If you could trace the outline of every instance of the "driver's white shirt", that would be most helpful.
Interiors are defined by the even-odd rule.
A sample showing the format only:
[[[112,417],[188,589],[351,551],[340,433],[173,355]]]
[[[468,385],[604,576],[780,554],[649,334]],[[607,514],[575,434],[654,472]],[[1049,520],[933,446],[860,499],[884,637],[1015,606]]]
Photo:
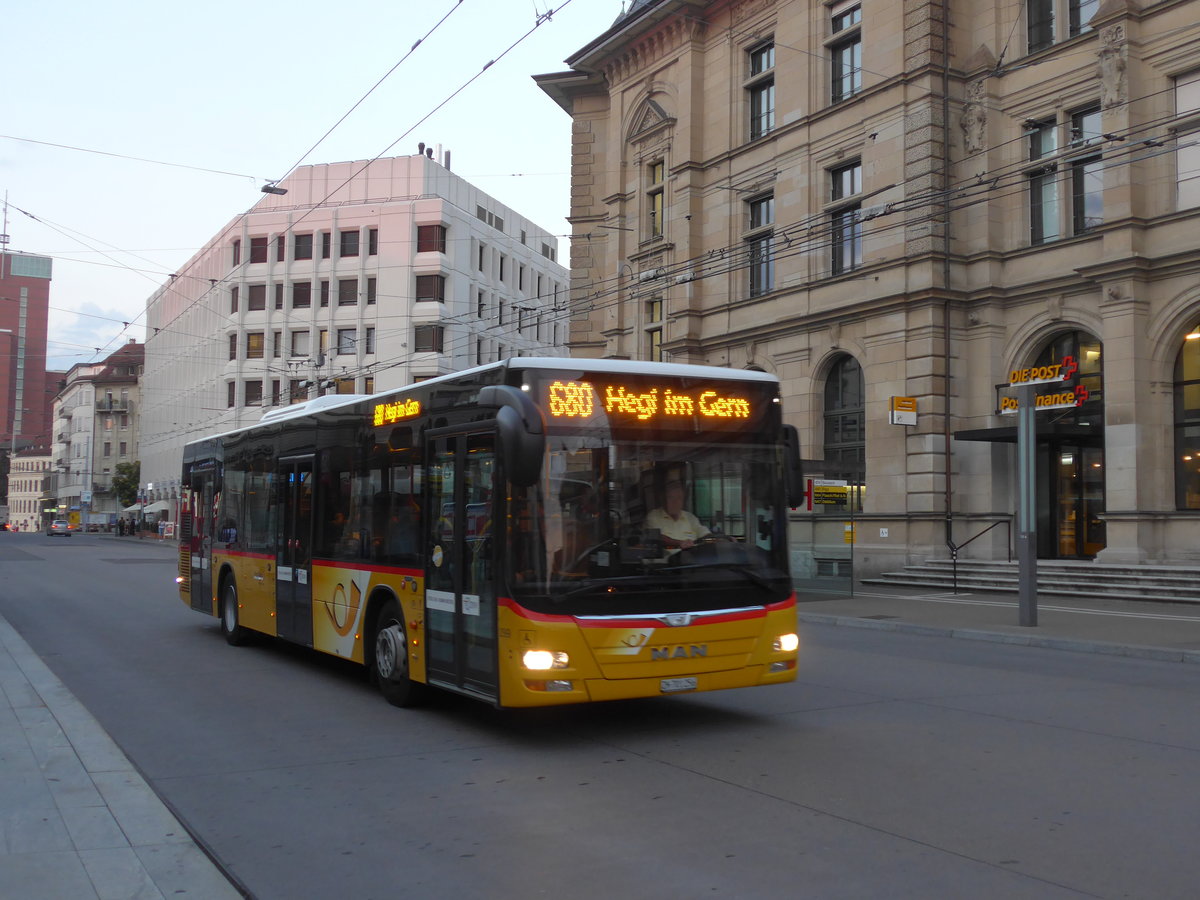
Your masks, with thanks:
[[[657,529],[666,537],[679,541],[695,541],[710,533],[694,514],[685,509],[681,510],[677,518],[673,518],[661,507],[648,512],[645,522],[645,527]]]

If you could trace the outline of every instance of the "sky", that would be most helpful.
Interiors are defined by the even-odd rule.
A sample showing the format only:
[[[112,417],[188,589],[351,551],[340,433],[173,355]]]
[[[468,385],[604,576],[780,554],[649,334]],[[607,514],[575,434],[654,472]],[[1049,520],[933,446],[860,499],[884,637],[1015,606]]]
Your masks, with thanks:
[[[7,4],[3,17],[6,88],[0,95],[0,200],[7,199],[8,250],[54,257],[47,366],[51,371],[102,359],[129,339],[144,340],[144,303],[160,284],[229,221],[261,199],[261,185],[282,178],[293,166],[414,154],[420,142],[450,151],[453,172],[554,234],[568,235],[570,117],[536,86],[531,76],[567,70],[565,59],[607,30],[622,11],[623,0],[362,0],[269,2],[224,0],[195,4],[118,0],[105,4],[67,0],[60,3]]]

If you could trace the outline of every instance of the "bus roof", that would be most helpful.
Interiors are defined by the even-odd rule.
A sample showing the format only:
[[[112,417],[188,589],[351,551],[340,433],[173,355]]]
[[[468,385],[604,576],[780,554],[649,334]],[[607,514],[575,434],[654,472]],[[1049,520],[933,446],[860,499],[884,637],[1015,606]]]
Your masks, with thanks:
[[[713,366],[598,358],[537,357],[516,357],[432,378],[418,383],[423,388],[485,371],[504,370],[567,370],[578,369],[593,372],[635,375],[653,372],[664,377],[720,379],[766,383],[778,383],[779,379],[770,373],[754,370],[741,370]],[[227,431],[210,434],[186,443],[192,444],[249,431],[263,425],[282,422],[360,402],[372,396],[392,395],[416,384],[368,395],[356,394],[326,395],[264,412],[258,422]]]

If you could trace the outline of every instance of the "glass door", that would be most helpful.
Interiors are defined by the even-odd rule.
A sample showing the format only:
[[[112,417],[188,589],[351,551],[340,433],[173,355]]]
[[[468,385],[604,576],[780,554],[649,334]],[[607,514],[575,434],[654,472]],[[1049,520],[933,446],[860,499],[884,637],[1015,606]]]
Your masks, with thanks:
[[[428,519],[426,589],[426,647],[429,676],[434,681],[494,698],[497,690],[494,506],[495,451],[493,434],[461,433],[440,435],[429,440],[427,477],[430,515]]]
[[[276,507],[280,511],[276,547],[276,626],[278,636],[309,646],[313,645],[312,625],[311,576],[313,500],[313,456],[279,460],[276,479],[278,493]]]
[[[1106,545],[1105,522],[1101,519],[1105,509],[1103,448],[1079,443],[1049,442],[1044,446],[1043,461],[1039,468],[1039,500],[1047,516],[1039,523],[1039,530],[1045,525],[1046,537],[1039,536],[1041,555],[1047,558],[1094,558]]]

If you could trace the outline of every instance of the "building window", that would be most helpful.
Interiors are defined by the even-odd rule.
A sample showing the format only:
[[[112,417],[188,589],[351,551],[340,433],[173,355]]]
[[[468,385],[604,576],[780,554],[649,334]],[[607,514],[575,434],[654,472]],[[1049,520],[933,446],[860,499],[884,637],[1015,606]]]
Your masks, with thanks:
[[[1082,234],[1103,224],[1103,171],[1102,156],[1095,148],[1103,139],[1100,107],[1096,106],[1072,113],[1070,147],[1072,151],[1081,151],[1084,155],[1071,158],[1072,206],[1073,233]]]
[[[239,308],[239,289],[236,285],[230,288],[230,313],[237,313]]]
[[[105,457],[110,457],[112,454],[112,446],[111,442],[103,442],[103,451],[102,455]]]
[[[281,381],[278,379],[273,379],[271,383],[271,398],[270,402],[272,406],[279,406],[281,403]]]
[[[355,328],[342,328],[337,330],[337,342],[336,351],[337,355],[352,355],[356,353],[357,331]]]
[[[1192,126],[1180,134],[1176,152],[1177,178],[1177,207],[1183,209],[1200,206],[1200,123],[1195,119],[1200,112],[1200,70],[1175,78],[1175,105],[1177,118],[1192,117]]]
[[[282,282],[277,282],[274,286],[274,308],[277,310],[283,310],[283,297],[284,287]]]
[[[1029,188],[1030,240],[1033,246],[1057,240],[1065,234],[1083,235],[1104,223],[1103,198],[1103,157],[1099,146],[1105,139],[1101,131],[1101,114],[1098,106],[1073,112],[1062,125],[1056,118],[1026,122],[1025,127],[1028,138],[1029,158],[1034,167],[1025,172]],[[1060,140],[1061,129],[1067,130],[1067,141]]]
[[[1093,30],[1090,23],[1100,5],[1100,0],[1027,0],[1026,12],[1028,52],[1033,53],[1051,46],[1057,40],[1064,40]],[[1061,26],[1056,26],[1056,22],[1066,21],[1068,26],[1066,34],[1061,34]]]
[[[250,239],[250,263],[264,263],[268,261],[269,238],[265,237],[254,237]]]
[[[246,332],[246,359],[260,359],[264,358],[265,343],[265,334],[262,332]]]
[[[416,277],[416,294],[415,298],[417,302],[442,302],[444,298],[445,277],[440,275],[420,275]]]
[[[296,234],[293,238],[293,255],[295,260],[311,260],[313,252],[313,236],[310,232],[309,234]]]
[[[274,331],[272,334],[272,358],[281,358],[282,354],[282,331]]]
[[[752,48],[748,53],[749,77],[745,86],[748,95],[749,111],[749,139],[754,140],[772,132],[775,126],[775,44],[771,42]]]
[[[652,238],[662,237],[664,230],[664,181],[665,163],[660,160],[650,164],[647,168],[647,220],[648,224],[647,237]]]
[[[308,357],[310,354],[310,336],[308,330],[291,331],[290,343],[290,356],[294,358],[299,357]]]
[[[856,0],[851,4],[840,4],[831,8],[831,39],[829,46],[831,65],[831,102],[837,103],[858,94],[862,88],[862,54],[861,9],[860,3]]]
[[[416,325],[414,331],[414,344],[415,352],[443,352],[443,326],[434,324]]]
[[[322,280],[319,284],[319,304],[321,308],[325,308],[329,306],[330,300],[330,284],[328,280]]]
[[[338,282],[338,306],[357,305],[358,299],[358,279],[340,279]]]
[[[308,391],[304,381],[300,379],[289,379],[289,393],[288,400],[289,404],[306,400]]]
[[[376,351],[375,337],[376,331],[374,326],[368,326],[365,331],[364,354],[374,354]]]
[[[321,329],[318,333],[318,349],[319,357],[326,355],[329,348],[329,331],[326,329]]]
[[[294,282],[292,285],[292,309],[311,308],[311,297],[312,287],[311,282],[305,281],[300,282]]]
[[[662,348],[663,332],[663,302],[661,298],[655,298],[645,302],[646,359],[650,361],[662,361],[664,357]]]
[[[321,244],[321,259],[329,259],[331,255],[331,232],[320,232]]]
[[[236,332],[228,335],[228,360],[237,360],[238,340],[238,335]]]
[[[339,257],[356,257],[359,255],[360,237],[360,233],[358,229],[341,231],[339,235]]]
[[[749,267],[748,288],[749,296],[754,297],[770,292],[774,289],[774,267],[773,248],[774,200],[773,195],[752,199],[747,205],[748,217],[748,231],[745,237]]]
[[[248,301],[247,308],[251,311],[263,311],[266,307],[266,284],[258,284],[256,285],[250,285],[248,289]]]
[[[860,216],[861,202],[855,202],[847,204],[846,200],[862,193],[862,171],[860,161],[830,170],[831,189],[830,198],[835,207],[830,211],[831,239],[831,273],[836,276],[858,268],[862,263],[862,229]]]
[[[1175,364],[1174,379],[1175,484],[1176,508],[1183,510],[1200,510],[1200,320],[1197,320],[1184,340]]]
[[[376,226],[368,229],[368,255],[373,256],[378,255],[378,236],[379,230]]]
[[[366,301],[367,305],[374,305],[377,301],[377,279],[374,277],[368,277],[367,282]]]
[[[276,262],[284,262],[286,258],[286,237],[282,234],[276,237]]]
[[[128,450],[127,452],[128,444],[124,440],[119,443],[119,454],[122,458],[128,455]]]
[[[363,393],[369,395],[375,393],[375,381],[374,376],[365,376],[363,380]]]
[[[852,357],[847,355],[839,358],[830,372],[825,384],[823,417],[824,431],[824,455],[823,478],[843,480],[852,487],[847,502],[854,508],[861,508],[858,490],[852,489],[863,484],[865,475],[865,395],[863,374],[859,363]],[[841,506],[830,508],[840,513],[847,511]]]
[[[334,380],[334,394],[344,395],[355,394],[355,380],[351,377],[339,377]]]
[[[236,404],[236,382],[231,381],[227,383],[227,408],[233,408]]]
[[[245,406],[261,406],[263,397],[263,384],[262,380],[247,380],[244,386]]]
[[[237,267],[240,263],[241,249],[241,242],[239,238],[232,241],[231,249],[232,251],[232,265]]]
[[[445,253],[446,245],[446,228],[439,224],[418,226],[417,231],[417,252],[434,252]]]

